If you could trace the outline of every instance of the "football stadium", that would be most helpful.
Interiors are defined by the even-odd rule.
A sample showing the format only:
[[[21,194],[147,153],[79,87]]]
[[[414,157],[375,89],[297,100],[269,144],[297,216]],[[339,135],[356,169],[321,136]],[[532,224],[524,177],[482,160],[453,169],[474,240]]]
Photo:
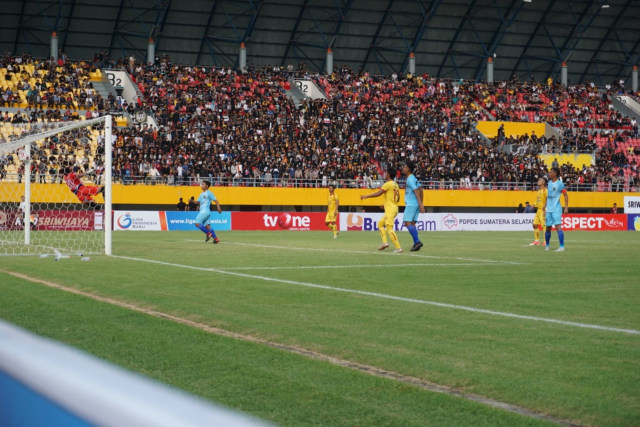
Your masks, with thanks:
[[[640,425],[640,129],[638,0],[134,0],[3,0],[0,30],[0,426],[120,426],[299,425],[355,426]]]

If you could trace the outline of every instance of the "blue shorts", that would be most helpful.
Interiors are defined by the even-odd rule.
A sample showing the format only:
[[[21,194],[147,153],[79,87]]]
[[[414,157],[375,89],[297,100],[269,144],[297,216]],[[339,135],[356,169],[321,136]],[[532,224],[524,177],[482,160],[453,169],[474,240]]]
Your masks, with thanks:
[[[195,223],[203,225],[208,225],[210,221],[210,212],[201,212],[197,215]]]
[[[417,206],[406,206],[404,211],[403,218],[403,222],[416,222],[418,219],[419,211],[419,207]]]
[[[554,226],[560,224],[562,224],[562,211],[547,211],[546,213],[546,217],[545,222],[547,227]]]

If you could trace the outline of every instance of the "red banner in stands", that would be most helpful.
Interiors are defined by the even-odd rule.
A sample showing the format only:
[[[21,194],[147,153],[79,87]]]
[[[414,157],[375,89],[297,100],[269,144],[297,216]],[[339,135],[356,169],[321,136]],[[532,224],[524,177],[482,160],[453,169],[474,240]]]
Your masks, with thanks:
[[[324,220],[326,215],[325,213],[298,213],[276,212],[232,212],[232,218],[231,222],[233,230],[285,230],[298,231],[321,230],[327,230]]]
[[[570,214],[562,216],[562,226],[563,230],[574,230],[597,231],[616,231],[627,230],[627,216],[623,214],[603,214],[599,215],[595,214]]]
[[[54,231],[89,231],[98,229],[102,231],[104,212],[84,211],[45,210],[41,211],[37,211],[32,214],[32,221],[35,225],[35,230]],[[37,217],[37,223],[35,220]]]

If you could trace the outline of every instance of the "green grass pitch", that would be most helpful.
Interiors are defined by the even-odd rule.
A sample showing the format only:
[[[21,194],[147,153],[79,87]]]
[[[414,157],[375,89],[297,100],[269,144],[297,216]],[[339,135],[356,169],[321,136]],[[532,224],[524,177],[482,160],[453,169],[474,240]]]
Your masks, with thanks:
[[[425,246],[417,253],[409,252],[410,238],[407,232],[398,233],[406,253],[379,252],[380,237],[374,232],[343,232],[337,240],[328,232],[222,232],[220,245],[205,244],[202,232],[114,232],[114,257],[93,256],[90,262],[81,262],[78,256],[56,262],[52,258],[4,257],[0,259],[0,318],[198,395],[282,425],[537,425],[557,421],[587,425],[640,425],[640,234],[629,232],[567,232],[565,253],[546,252],[529,244],[532,232],[444,232],[420,233]],[[44,281],[120,303],[133,304],[137,310],[50,287],[31,279]],[[515,412],[482,403],[482,399],[511,405]],[[371,375],[367,370],[395,375],[400,379]],[[442,386],[450,393],[435,393],[427,388]],[[176,318],[155,317],[140,311],[146,310]],[[552,249],[559,245],[554,231]]]

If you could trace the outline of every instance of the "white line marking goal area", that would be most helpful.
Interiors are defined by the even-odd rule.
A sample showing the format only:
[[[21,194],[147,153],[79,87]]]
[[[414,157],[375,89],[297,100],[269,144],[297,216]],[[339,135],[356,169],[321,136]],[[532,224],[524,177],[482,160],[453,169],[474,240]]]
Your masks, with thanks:
[[[365,296],[409,303],[427,305],[488,315],[554,324],[585,329],[590,329],[615,333],[621,333],[635,335],[640,335],[640,330],[611,327],[601,325],[576,322],[520,314],[508,312],[495,311],[479,308],[419,299],[409,298],[374,292],[330,286],[326,285],[282,279],[233,271],[217,268],[200,267],[142,258],[112,255],[114,258],[123,259],[138,262],[142,262],[171,267],[216,273],[226,275],[270,282],[273,282],[346,293],[361,295]]]

